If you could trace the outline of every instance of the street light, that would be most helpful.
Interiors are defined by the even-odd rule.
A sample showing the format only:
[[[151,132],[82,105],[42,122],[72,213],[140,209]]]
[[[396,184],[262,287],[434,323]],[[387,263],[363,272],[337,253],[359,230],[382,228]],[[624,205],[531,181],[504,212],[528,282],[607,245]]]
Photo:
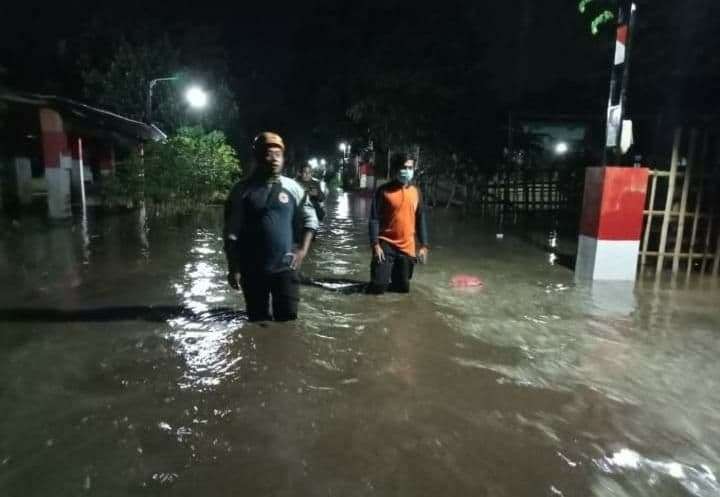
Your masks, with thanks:
[[[197,86],[192,86],[185,92],[185,97],[191,107],[196,108],[201,108],[207,106],[208,97],[206,92]],[[152,107],[153,89],[159,82],[174,81],[181,79],[177,76],[172,77],[167,77],[151,79],[148,85],[148,89],[146,105],[146,120],[148,124],[152,124]]]
[[[339,145],[339,149],[342,153],[342,158],[343,162],[345,162],[349,156],[351,148],[350,144],[349,144],[345,142],[341,142]]]
[[[563,155],[567,153],[569,149],[568,144],[565,142],[558,142],[555,146],[554,150],[556,155]]]
[[[191,107],[198,108],[203,108],[207,105],[208,97],[207,93],[201,88],[196,86],[192,86],[187,90],[185,95],[187,100]]]

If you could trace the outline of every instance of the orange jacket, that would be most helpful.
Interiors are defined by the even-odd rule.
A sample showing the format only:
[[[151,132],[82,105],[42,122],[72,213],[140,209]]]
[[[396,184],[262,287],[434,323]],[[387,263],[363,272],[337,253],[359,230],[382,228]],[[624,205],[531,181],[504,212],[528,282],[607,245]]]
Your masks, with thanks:
[[[377,189],[374,195],[371,207],[369,227],[370,242],[372,246],[380,240],[386,241],[404,253],[412,257],[416,257],[416,235],[421,245],[427,245],[427,231],[426,220],[421,192],[416,186],[412,185],[406,187],[396,181],[384,185]]]

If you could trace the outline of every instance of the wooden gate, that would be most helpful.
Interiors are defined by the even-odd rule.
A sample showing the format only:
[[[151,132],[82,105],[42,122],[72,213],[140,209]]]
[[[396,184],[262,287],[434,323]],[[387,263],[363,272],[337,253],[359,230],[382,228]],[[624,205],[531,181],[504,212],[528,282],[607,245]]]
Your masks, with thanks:
[[[684,271],[688,277],[693,273],[718,275],[720,268],[720,202],[718,198],[720,182],[720,149],[717,136],[710,132],[693,129],[689,132],[680,128],[674,131],[672,153],[669,169],[652,169],[649,178],[649,193],[646,207],[640,255],[640,274],[654,272],[657,276],[669,269],[675,275]]]

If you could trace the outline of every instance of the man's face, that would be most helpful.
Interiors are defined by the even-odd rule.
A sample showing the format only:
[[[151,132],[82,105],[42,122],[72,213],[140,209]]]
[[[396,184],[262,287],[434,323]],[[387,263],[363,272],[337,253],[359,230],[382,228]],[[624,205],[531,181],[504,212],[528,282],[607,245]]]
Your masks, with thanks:
[[[304,167],[302,171],[302,180],[307,182],[311,180],[312,178],[312,169],[309,167]]]
[[[415,166],[413,161],[414,160],[410,159],[404,162],[398,169],[396,173],[398,176],[404,173],[402,172],[404,171],[414,171]]]
[[[414,176],[414,160],[406,160],[398,169],[396,173],[396,177],[402,184],[409,185],[412,180]]]
[[[276,146],[271,146],[266,148],[263,154],[263,167],[265,167],[270,174],[277,175],[281,174],[284,166],[284,153],[282,149]]]

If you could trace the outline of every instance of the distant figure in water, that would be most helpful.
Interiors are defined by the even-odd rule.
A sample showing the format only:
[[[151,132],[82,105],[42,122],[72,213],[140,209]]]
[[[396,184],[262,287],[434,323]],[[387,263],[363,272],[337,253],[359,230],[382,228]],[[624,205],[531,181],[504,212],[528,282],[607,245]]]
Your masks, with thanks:
[[[326,196],[325,186],[324,182],[314,178],[312,175],[312,168],[309,164],[305,164],[302,169],[296,180],[302,185],[309,199],[316,211],[318,219],[321,223],[324,219],[326,214],[324,203]]]
[[[389,290],[402,293],[409,293],[410,282],[416,262],[425,263],[428,255],[428,245],[427,224],[422,196],[419,188],[412,183],[415,170],[415,160],[405,154],[396,153],[392,157],[390,163],[392,180],[376,190],[372,200],[369,224],[370,245],[372,249],[371,278],[367,291],[374,294],[381,294]],[[416,235],[420,246],[416,247]]]
[[[466,274],[459,274],[452,277],[450,281],[450,286],[454,288],[476,288],[483,287],[484,285],[481,279],[478,277]]]

